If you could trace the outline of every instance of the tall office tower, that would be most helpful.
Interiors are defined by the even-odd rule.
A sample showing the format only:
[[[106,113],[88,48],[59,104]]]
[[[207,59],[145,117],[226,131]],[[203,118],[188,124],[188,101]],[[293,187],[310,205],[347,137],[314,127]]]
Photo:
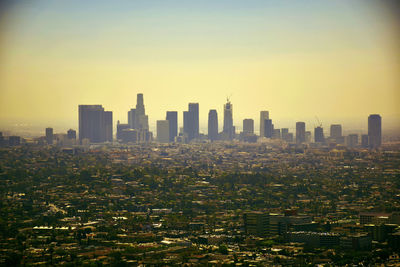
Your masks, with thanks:
[[[104,111],[104,108],[100,105],[79,105],[79,139],[82,144],[82,139],[87,139],[93,143],[98,143],[108,141],[112,141],[112,111]]]
[[[105,134],[104,138],[106,142],[112,142],[113,140],[113,124],[112,111],[105,111],[104,114],[104,128]]]
[[[274,129],[273,132],[272,138],[277,139],[281,139],[281,129]]]
[[[347,136],[347,145],[348,147],[352,147],[352,148],[357,146],[358,144],[358,135],[356,134],[351,134]]]
[[[330,127],[330,137],[333,138],[341,138],[342,136],[342,126],[339,124],[332,124]]]
[[[265,137],[264,130],[265,128],[264,123],[266,119],[269,119],[269,111],[260,111],[260,137]]]
[[[367,134],[363,134],[361,137],[361,146],[364,148],[368,148],[369,144],[369,136]]]
[[[128,113],[128,123],[131,129],[135,129],[137,128],[136,117],[136,109],[131,109]]]
[[[148,122],[148,117],[145,113],[145,109],[144,104],[143,95],[144,94],[140,93],[138,94],[137,95],[137,101],[135,113],[135,119],[133,122],[135,129],[140,129],[147,130],[149,129]]]
[[[232,140],[234,135],[233,124],[233,107],[229,99],[227,99],[227,103],[224,106],[224,117],[223,132],[228,139],[231,140]]]
[[[273,133],[274,129],[273,127],[272,120],[270,119],[266,119],[263,124],[264,126],[264,137],[271,138],[273,137]]]
[[[197,103],[189,103],[188,110],[189,111],[184,111],[183,116],[184,114],[184,132],[187,136],[189,141],[199,137],[199,104]]]
[[[286,141],[288,142],[288,138],[289,130],[288,128],[282,128],[281,131],[281,138]]]
[[[323,128],[319,126],[314,129],[314,139],[316,143],[319,142],[321,143],[325,142],[324,134],[323,132]]]
[[[98,143],[106,141],[106,129],[105,125],[110,123],[109,119],[109,115],[105,115],[104,108],[100,105],[79,105],[79,139],[82,144],[83,139],[87,139],[93,143]],[[105,119],[105,118],[107,118],[107,124]]]
[[[244,119],[243,122],[243,133],[248,134],[254,134],[254,120],[252,119]]]
[[[169,143],[170,141],[170,128],[169,130],[170,122],[167,120],[157,120],[157,141],[161,143]]]
[[[382,135],[381,116],[377,114],[371,114],[368,118],[368,130],[369,142],[369,146],[372,150],[381,146],[382,139]]]
[[[190,114],[189,118],[193,122],[188,124],[191,125],[190,133],[191,131],[192,139],[194,138],[198,138],[199,136],[199,104],[197,103],[189,103],[188,110]]]
[[[69,129],[67,132],[67,137],[68,139],[72,139],[75,140],[76,138],[76,131],[72,129]]]
[[[53,134],[53,128],[46,128],[45,130],[46,136],[46,140],[47,144],[51,145],[52,144],[53,144],[54,135]]]
[[[304,143],[306,141],[305,126],[305,122],[296,122],[296,143],[299,144]]]
[[[212,141],[214,141],[218,139],[218,120],[217,111],[215,110],[210,110],[208,116],[208,139]]]
[[[190,115],[188,111],[183,111],[183,134],[187,136],[187,138],[189,134],[189,130],[190,126],[189,128],[190,120],[189,115]]]
[[[170,121],[169,122],[169,140],[170,142],[174,142],[174,140],[178,133],[178,115],[177,111],[167,111],[166,116],[166,120]]]
[[[122,134],[124,129],[129,129],[130,127],[130,125],[128,124],[121,124],[120,121],[117,121],[117,131],[116,136],[117,140],[122,140],[123,134]]]

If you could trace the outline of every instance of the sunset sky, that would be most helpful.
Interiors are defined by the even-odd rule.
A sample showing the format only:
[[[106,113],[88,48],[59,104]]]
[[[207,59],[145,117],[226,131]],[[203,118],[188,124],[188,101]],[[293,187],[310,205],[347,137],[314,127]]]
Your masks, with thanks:
[[[328,123],[354,123],[356,127],[365,127],[368,114],[379,113],[383,118],[383,128],[400,126],[400,35],[399,18],[387,1],[341,0],[251,1],[236,0],[188,1],[152,0],[134,1],[63,1],[35,0],[3,5],[0,15],[0,126],[15,122],[38,124],[57,127],[78,128],[78,104],[102,104],[106,110],[114,111],[114,121],[126,123],[128,110],[136,105],[136,93],[143,93],[151,128],[158,119],[165,119],[166,110],[177,110],[181,125],[182,113],[190,102],[200,102],[201,130],[205,127],[209,109],[217,109],[221,127],[223,118],[223,105],[229,95],[233,104],[234,123],[240,130],[243,118],[254,118],[257,131],[260,110],[268,110],[277,127],[288,127],[301,120],[312,123],[317,115],[328,131]]]

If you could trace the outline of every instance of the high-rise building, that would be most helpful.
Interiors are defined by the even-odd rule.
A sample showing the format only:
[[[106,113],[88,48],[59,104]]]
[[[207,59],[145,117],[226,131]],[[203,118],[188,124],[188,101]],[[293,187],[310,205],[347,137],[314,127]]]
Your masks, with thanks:
[[[170,142],[174,142],[174,140],[178,133],[178,115],[177,111],[167,111],[166,116],[166,120],[170,121],[169,122],[169,140]]]
[[[223,132],[226,137],[230,140],[232,140],[234,136],[233,119],[233,106],[230,101],[231,100],[227,99],[227,103],[224,106],[224,117]]]
[[[265,129],[264,123],[266,119],[269,119],[269,111],[260,111],[260,137],[265,137],[264,129]]]
[[[323,132],[323,128],[319,126],[314,129],[314,141],[317,143],[318,142],[322,143],[325,142],[324,134]]]
[[[358,144],[358,135],[356,134],[351,134],[347,136],[347,146],[353,148],[357,146]]]
[[[82,144],[83,139],[87,139],[93,143],[98,143],[108,141],[112,141],[112,112],[105,112],[103,107],[100,105],[79,105],[79,139]]]
[[[122,133],[124,129],[129,129],[130,127],[130,125],[128,124],[121,124],[119,120],[117,123],[117,131],[116,136],[117,140],[121,140],[123,139],[123,135]]]
[[[208,139],[212,141],[214,141],[218,139],[218,119],[217,112],[214,108],[213,110],[210,110],[208,116]]]
[[[282,128],[281,131],[281,138],[287,142],[292,142],[292,137],[290,140],[289,133],[289,129],[287,128]]]
[[[53,144],[54,135],[53,134],[53,128],[49,128],[51,127],[45,129],[46,136],[46,140],[47,144],[51,145],[52,144]]]
[[[144,94],[140,93],[138,94],[137,95],[137,101],[135,113],[135,119],[132,123],[136,130],[137,129],[143,130],[147,130],[149,129],[148,122],[148,117],[145,113],[145,109],[143,95]]]
[[[273,127],[272,120],[270,119],[266,119],[263,124],[264,125],[264,129],[263,134],[264,132],[264,137],[271,138],[273,137],[274,128]]]
[[[104,114],[104,122],[105,140],[107,142],[112,142],[113,140],[113,124],[112,111],[105,111]]]
[[[296,143],[299,144],[304,143],[306,141],[305,126],[305,122],[296,122]]]
[[[312,135],[311,131],[306,131],[305,134],[305,141],[306,143],[310,143],[312,139]]]
[[[76,131],[72,129],[69,129],[67,132],[67,137],[68,139],[72,139],[75,140],[76,138]]]
[[[161,143],[169,143],[170,141],[170,128],[169,130],[170,122],[167,120],[157,120],[157,141]]]
[[[273,132],[272,138],[277,139],[281,139],[281,129],[275,129],[274,127]]]
[[[131,129],[135,129],[137,128],[136,117],[136,109],[131,109],[128,113],[128,122],[129,126]]]
[[[361,146],[364,148],[368,148],[369,146],[369,136],[367,134],[363,134],[361,137]]]
[[[339,124],[332,124],[330,127],[330,137],[333,138],[341,138],[342,136],[342,126]]]
[[[369,142],[369,146],[371,149],[375,149],[380,147],[381,146],[382,138],[382,129],[381,116],[377,114],[371,114],[368,118],[368,130]]]
[[[243,133],[246,134],[254,134],[254,120],[252,119],[244,119],[243,122]]]
[[[188,138],[188,142],[196,138],[198,138],[199,134],[199,104],[197,103],[189,103],[188,110],[187,112],[184,112],[184,131]]]

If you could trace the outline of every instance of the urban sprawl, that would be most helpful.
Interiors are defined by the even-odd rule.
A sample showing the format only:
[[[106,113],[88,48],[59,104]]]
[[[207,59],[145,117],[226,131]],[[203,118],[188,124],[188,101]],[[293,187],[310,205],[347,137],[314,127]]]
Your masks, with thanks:
[[[330,266],[361,265],[400,266],[400,143],[382,141],[381,115],[373,114],[368,117],[368,134],[343,136],[341,124],[330,125],[330,136],[325,136],[322,125],[315,127],[313,133],[306,131],[305,122],[297,122],[294,135],[287,128],[275,129],[268,111],[260,111],[260,133],[255,135],[253,119],[244,119],[242,132],[237,133],[233,125],[231,101],[224,104],[223,131],[218,132],[218,115],[216,110],[209,110],[207,135],[199,133],[199,103],[190,103],[188,110],[183,112],[183,127],[179,130],[177,111],[168,111],[165,120],[157,120],[156,137],[150,132],[142,94],[138,94],[136,108],[128,111],[128,123],[117,123],[117,133],[113,134],[113,116],[100,105],[79,105],[79,133],[72,129],[65,134],[54,134],[52,128],[46,128],[44,137],[0,136],[0,265],[131,266],[269,266],[298,266],[313,265]]]

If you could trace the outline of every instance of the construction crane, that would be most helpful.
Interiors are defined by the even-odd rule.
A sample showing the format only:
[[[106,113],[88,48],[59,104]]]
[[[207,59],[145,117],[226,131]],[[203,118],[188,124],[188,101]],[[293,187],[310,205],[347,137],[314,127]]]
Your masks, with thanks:
[[[317,126],[322,128],[322,124],[317,116],[315,116],[316,120],[317,120],[318,124]]]

